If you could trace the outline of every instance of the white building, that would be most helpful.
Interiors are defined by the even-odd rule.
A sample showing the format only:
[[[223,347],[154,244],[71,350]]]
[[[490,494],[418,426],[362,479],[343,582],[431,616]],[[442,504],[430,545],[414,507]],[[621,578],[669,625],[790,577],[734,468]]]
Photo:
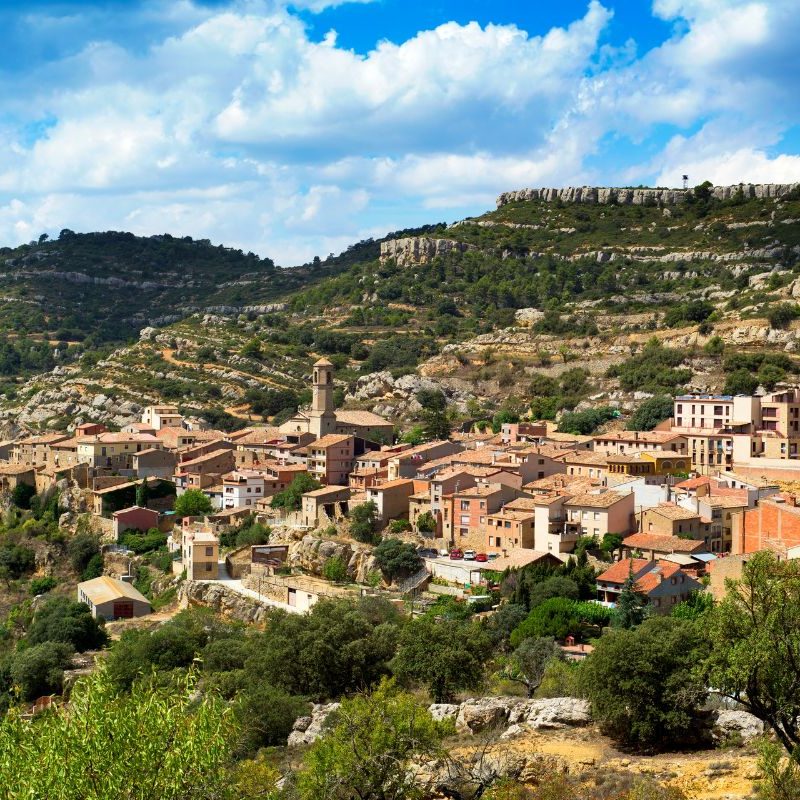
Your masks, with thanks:
[[[261,499],[265,494],[266,479],[262,472],[254,470],[236,470],[223,476],[223,495],[222,508],[227,509],[243,507],[255,507],[257,500]]]
[[[145,424],[150,426],[157,431],[164,427],[182,427],[183,421],[183,417],[179,412],[177,406],[171,405],[156,405],[147,407],[143,411],[141,421]]]

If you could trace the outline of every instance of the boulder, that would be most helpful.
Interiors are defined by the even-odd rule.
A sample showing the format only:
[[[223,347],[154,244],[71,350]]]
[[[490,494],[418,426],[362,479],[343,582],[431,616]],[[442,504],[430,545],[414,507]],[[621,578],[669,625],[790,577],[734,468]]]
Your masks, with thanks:
[[[534,700],[530,702],[526,723],[531,729],[554,729],[585,725],[591,722],[590,703],[586,700],[568,697]]]
[[[440,721],[444,719],[457,717],[459,710],[459,704],[452,704],[442,703],[440,704],[432,704],[428,709],[431,715],[435,720]]]
[[[295,723],[287,741],[287,747],[305,746],[314,743],[322,734],[329,716],[340,707],[340,703],[331,703],[327,704],[314,704],[310,715],[299,718]]]
[[[722,741],[738,734],[745,743],[764,733],[764,723],[752,714],[741,710],[720,710],[717,714],[715,729],[715,737],[718,741]]]
[[[509,709],[513,702],[512,698],[502,698],[488,697],[469,700],[461,705],[456,721],[456,729],[460,732],[475,734],[488,729],[500,727],[508,721]]]

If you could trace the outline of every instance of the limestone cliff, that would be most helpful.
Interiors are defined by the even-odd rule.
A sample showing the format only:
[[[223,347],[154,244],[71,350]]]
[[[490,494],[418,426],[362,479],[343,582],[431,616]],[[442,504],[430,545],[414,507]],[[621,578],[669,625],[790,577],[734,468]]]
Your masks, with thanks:
[[[424,237],[407,237],[380,242],[380,260],[383,262],[394,259],[398,266],[405,266],[430,263],[435,257],[444,255],[454,252],[464,252],[478,249],[473,245],[447,239]]]
[[[606,204],[616,203],[622,205],[648,205],[655,204],[674,205],[684,201],[687,193],[693,190],[658,188],[621,188],[584,186],[580,187],[548,188],[529,188],[501,193],[496,202],[498,208],[512,202],[540,200],[547,202]],[[741,190],[745,199],[751,198],[766,199],[784,196],[800,185],[796,183],[790,184],[742,184],[727,186],[714,186],[710,192],[714,198],[720,200],[728,200]]]

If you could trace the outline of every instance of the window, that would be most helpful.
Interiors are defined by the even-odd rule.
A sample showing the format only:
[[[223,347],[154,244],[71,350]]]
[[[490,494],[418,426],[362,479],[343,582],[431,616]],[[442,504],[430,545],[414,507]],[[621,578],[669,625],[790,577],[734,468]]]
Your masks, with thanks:
[[[594,520],[599,520],[600,518],[600,513],[597,511],[595,511],[594,514]]]
[[[205,549],[205,555],[211,557],[209,556],[213,556],[213,546],[207,546]]]
[[[469,501],[463,500],[460,503],[460,509],[463,511],[468,511],[469,509]]]
[[[205,571],[210,572],[212,568],[212,566],[211,562],[206,562],[205,565]]]

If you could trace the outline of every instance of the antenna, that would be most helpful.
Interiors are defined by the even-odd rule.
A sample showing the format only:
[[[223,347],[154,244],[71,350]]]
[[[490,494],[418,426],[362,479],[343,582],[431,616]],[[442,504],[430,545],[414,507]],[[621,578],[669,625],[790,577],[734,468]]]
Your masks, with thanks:
[[[683,188],[684,190],[688,189],[688,184],[689,176],[685,174],[682,176],[683,184]]]

